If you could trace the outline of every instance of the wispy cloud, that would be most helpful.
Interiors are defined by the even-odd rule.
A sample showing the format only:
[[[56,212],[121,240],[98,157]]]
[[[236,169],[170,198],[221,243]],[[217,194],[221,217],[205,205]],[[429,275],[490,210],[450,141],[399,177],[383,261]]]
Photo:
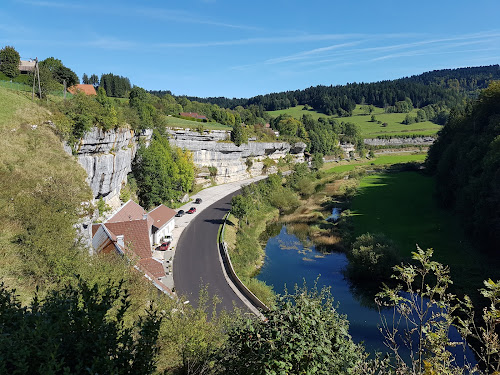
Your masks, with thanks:
[[[211,19],[209,19],[204,16],[198,15],[194,12],[190,11],[148,7],[144,6],[136,7],[129,7],[119,6],[117,7],[92,5],[92,7],[72,2],[40,1],[33,0],[15,0],[19,3],[34,6],[52,8],[79,10],[102,14],[118,14],[135,16],[140,15],[146,18],[151,19],[167,20],[182,23],[208,25],[225,28],[248,30],[261,30],[261,28],[246,25],[226,23]],[[208,2],[215,2],[213,1],[205,1]]]
[[[355,41],[353,42],[345,43],[328,46],[314,49],[287,56],[276,58],[270,59],[265,61],[264,64],[276,64],[286,62],[306,59],[312,57],[310,56],[321,54],[325,52],[330,52],[330,51],[352,46],[359,45],[363,41]]]
[[[353,35],[357,40],[312,49],[288,55],[270,58],[257,63],[231,67],[233,69],[242,70],[270,65],[280,65],[289,67],[320,66],[330,67],[353,62],[357,64],[407,57],[455,53],[457,54],[478,51],[498,50],[500,45],[500,31],[487,31],[478,33],[466,34],[440,38],[423,38],[425,35],[416,35],[410,36],[402,34],[391,34],[392,39],[413,40],[408,42],[387,44],[389,35]],[[471,49],[464,49],[467,45]],[[360,48],[351,48],[356,46]]]
[[[75,2],[65,2],[63,3],[59,2],[47,1],[25,0],[15,0],[19,3],[20,3],[33,6],[46,7],[52,8],[71,9],[80,9],[80,10],[89,8],[83,5],[74,3]]]

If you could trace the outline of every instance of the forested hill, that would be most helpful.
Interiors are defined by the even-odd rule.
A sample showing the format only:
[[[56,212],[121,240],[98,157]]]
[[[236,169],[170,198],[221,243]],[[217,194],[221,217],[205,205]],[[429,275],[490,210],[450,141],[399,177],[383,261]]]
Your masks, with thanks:
[[[497,251],[500,238],[500,81],[496,81],[480,93],[479,99],[462,110],[452,111],[446,125],[439,133],[439,137],[429,150],[427,161],[427,170],[436,175],[438,200],[445,206],[453,209],[464,224],[469,233],[483,246],[491,251]]]
[[[212,97],[208,98],[188,97],[188,100],[216,104],[223,108],[229,108],[233,109],[238,106],[248,107],[254,105],[268,111],[284,109],[298,105],[307,105],[318,111],[330,115],[349,116],[356,104],[370,104],[379,107],[396,107],[398,103],[410,99],[414,107],[422,108],[428,105],[436,105],[445,106],[449,108],[462,106],[467,96],[475,96],[478,91],[488,86],[489,82],[500,79],[500,65],[438,70],[396,80],[371,83],[352,83],[344,85],[330,86],[316,86],[301,90],[289,91],[256,96],[249,99],[238,98]],[[162,95],[166,91],[152,91],[151,94]]]
[[[402,79],[412,82],[422,83],[428,85],[437,85],[439,86],[469,93],[476,93],[480,90],[487,88],[491,81],[500,79],[500,65],[495,65],[474,67],[451,69],[436,70]]]

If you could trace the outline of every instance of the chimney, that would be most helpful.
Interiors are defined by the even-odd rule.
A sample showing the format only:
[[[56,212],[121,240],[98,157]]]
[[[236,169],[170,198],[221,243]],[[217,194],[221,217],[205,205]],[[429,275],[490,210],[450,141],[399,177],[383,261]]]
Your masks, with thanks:
[[[117,240],[117,244],[119,245],[121,249],[124,249],[125,245],[124,247],[124,235],[118,235],[116,236]]]
[[[143,220],[147,220],[148,216],[147,212],[146,214],[145,212],[143,215]]]

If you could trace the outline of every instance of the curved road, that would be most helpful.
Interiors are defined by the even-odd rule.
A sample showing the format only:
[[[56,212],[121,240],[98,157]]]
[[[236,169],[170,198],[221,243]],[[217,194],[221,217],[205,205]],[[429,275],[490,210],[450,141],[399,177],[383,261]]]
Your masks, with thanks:
[[[186,297],[193,306],[198,306],[199,293],[203,286],[207,288],[209,299],[208,305],[210,311],[212,297],[216,295],[222,300],[217,306],[217,312],[224,310],[231,311],[235,305],[244,312],[249,311],[245,304],[241,301],[227,283],[221,267],[217,237],[219,227],[223,222],[223,217],[230,210],[232,196],[237,195],[239,190],[226,196],[200,212],[193,215],[197,215],[184,230],[178,241],[174,259],[174,281],[177,294]]]

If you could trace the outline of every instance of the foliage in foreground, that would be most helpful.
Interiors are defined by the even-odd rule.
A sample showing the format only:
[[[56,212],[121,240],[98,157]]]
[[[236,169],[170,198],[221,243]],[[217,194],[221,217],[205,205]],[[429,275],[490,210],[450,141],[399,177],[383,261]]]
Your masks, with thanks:
[[[218,364],[221,368],[221,373],[245,374],[345,374],[361,359],[362,348],[354,344],[348,332],[348,321],[335,310],[332,297],[329,290],[309,290],[305,287],[296,289],[293,295],[287,293],[279,297],[275,307],[265,313],[266,321],[247,320],[236,325],[229,331],[227,344],[223,349]]]
[[[476,319],[471,301],[466,295],[463,301],[447,291],[452,281],[449,275],[449,268],[431,259],[433,252],[432,248],[425,251],[417,247],[417,252],[412,253],[415,264],[404,264],[394,267],[395,273],[393,277],[401,283],[395,288],[385,287],[377,296],[377,303],[381,306],[390,306],[394,309],[393,322],[382,319],[381,333],[383,333],[387,347],[393,352],[394,357],[393,364],[387,361],[378,364],[382,367],[392,368],[396,374],[436,374],[497,373],[500,368],[500,358],[499,354],[500,340],[496,332],[500,313],[500,284],[492,281],[485,282],[486,289],[480,290],[482,295],[490,299],[490,306],[483,311],[482,323]],[[480,362],[479,367],[469,363],[465,353],[466,340],[473,338],[476,342],[470,348],[474,351]],[[450,338],[453,330],[461,334],[462,339],[457,341]],[[409,358],[405,358],[400,349],[402,347],[409,349]]]
[[[131,374],[152,374],[156,368],[157,341],[161,318],[151,307],[131,327],[125,324],[124,317],[130,306],[129,294],[122,286],[122,282],[115,284],[109,283],[101,292],[96,285],[91,286],[79,278],[77,286],[69,284],[52,291],[41,300],[36,294],[28,307],[22,307],[14,292],[6,289],[2,284],[0,290],[0,373],[21,374]]]

